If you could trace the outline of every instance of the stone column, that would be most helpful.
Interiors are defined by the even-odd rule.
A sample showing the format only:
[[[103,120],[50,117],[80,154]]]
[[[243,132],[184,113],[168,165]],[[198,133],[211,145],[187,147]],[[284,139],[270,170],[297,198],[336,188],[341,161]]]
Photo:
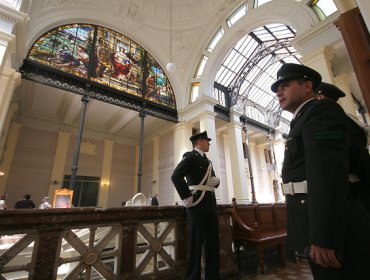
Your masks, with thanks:
[[[232,167],[231,152],[230,153],[231,144],[229,135],[223,133],[222,135],[223,139],[223,144],[225,160],[225,176],[224,181],[226,181],[227,188],[226,193],[224,190],[223,195],[224,193],[223,198],[227,197],[228,203],[230,203],[233,197],[234,198],[235,197],[234,186],[232,172],[233,171]]]
[[[207,157],[212,161],[212,165],[216,176],[220,178],[220,164],[218,147],[217,142],[217,137],[215,121],[215,113],[213,112],[205,112],[199,116],[200,120],[200,132],[204,131],[208,131],[207,132],[208,137],[212,139],[210,142],[210,148],[208,154],[207,152]],[[215,192],[216,193],[216,197],[220,198],[221,196],[221,186],[222,188],[221,184],[219,189],[218,187]]]
[[[285,141],[282,136],[283,135],[283,131],[281,127],[277,127],[275,130],[275,136],[272,143],[274,148],[275,156],[275,161],[278,179],[278,188],[279,196],[282,201],[285,199],[282,193],[281,185],[282,181],[281,176],[282,167],[284,159],[285,145]]]
[[[182,159],[183,154],[187,151],[191,151],[193,148],[191,143],[189,139],[191,137],[192,133],[192,124],[188,122],[183,121],[174,126],[174,167],[178,166],[177,165]],[[181,201],[181,200],[175,188],[172,188],[174,192],[174,198],[175,202],[177,202]]]
[[[175,125],[174,132],[174,167],[178,166],[177,165],[182,159],[183,154],[187,151],[191,151],[193,148],[191,143],[189,139],[191,137],[192,133],[192,124],[188,122],[183,121]]]
[[[15,102],[11,104],[8,110],[8,112],[3,128],[3,132],[4,133],[0,134],[0,163],[2,160],[3,156],[3,152],[6,146],[6,142],[8,133],[11,125],[13,116],[16,112],[18,109],[18,103],[15,103]]]
[[[246,173],[246,169],[243,149],[242,132],[242,125],[239,120],[241,114],[235,110],[231,109],[231,122],[227,125],[228,137],[228,143],[224,145],[227,146],[228,150],[225,149],[225,157],[227,169],[227,179],[229,188],[233,188],[228,192],[236,198],[237,202],[250,203],[250,192],[251,194],[250,186],[247,181]]]
[[[3,128],[14,89],[20,82],[20,74],[7,65],[10,65],[9,60],[11,54],[15,52],[15,37],[12,33],[16,26],[21,27],[18,23],[23,23],[27,17],[27,15],[19,11],[20,5],[23,1],[16,1],[20,3],[18,5],[14,2],[0,0],[0,135],[4,135]]]
[[[14,70],[9,68],[5,68],[1,74],[0,77],[0,132],[2,132],[5,124],[6,118],[11,101],[15,87],[19,85],[21,80],[21,75]]]
[[[22,125],[16,122],[13,122],[10,127],[6,149],[4,149],[3,156],[2,160],[0,164],[0,172],[3,172],[4,174],[0,179],[0,193],[4,193],[6,184],[10,170],[14,155],[18,138],[20,130],[22,126]]]
[[[315,51],[310,54],[305,55],[302,59],[303,64],[314,69],[320,73],[322,77],[322,81],[330,83],[333,83],[334,76],[331,67],[331,62],[332,54],[330,50],[326,47],[321,47]]]
[[[340,75],[335,77],[334,80],[334,84],[344,92],[345,92],[346,96],[339,99],[338,102],[341,105],[345,112],[350,114],[354,116],[357,116],[356,109],[349,85],[350,85],[351,79],[350,75],[346,74],[342,74]]]
[[[153,140],[153,168],[152,175],[153,173],[152,183],[152,194],[155,195],[159,190],[159,181],[158,183],[159,177],[159,136],[155,136]]]
[[[98,202],[98,206],[103,207],[108,207],[109,197],[110,182],[112,161],[113,149],[114,142],[110,140],[104,140],[104,151],[102,168],[101,179],[101,183]]]
[[[67,153],[70,141],[71,133],[70,133],[59,131],[58,134],[57,146],[56,148],[55,155],[50,181],[48,193],[48,196],[52,198],[54,197],[55,190],[59,189],[62,187],[61,185],[65,171],[66,161],[67,157]]]

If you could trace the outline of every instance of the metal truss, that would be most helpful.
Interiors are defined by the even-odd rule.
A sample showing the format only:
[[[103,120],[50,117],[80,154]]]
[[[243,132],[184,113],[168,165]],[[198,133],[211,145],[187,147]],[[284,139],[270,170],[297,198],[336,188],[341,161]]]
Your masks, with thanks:
[[[178,122],[177,111],[174,109],[168,108],[125,92],[119,91],[113,88],[108,87],[67,73],[63,73],[59,71],[32,61],[26,59],[20,70],[22,78],[50,86],[71,92],[81,95],[86,95],[86,88],[89,88],[88,93],[89,97],[98,100],[115,105],[140,112],[145,109],[147,114],[159,118],[173,122]]]

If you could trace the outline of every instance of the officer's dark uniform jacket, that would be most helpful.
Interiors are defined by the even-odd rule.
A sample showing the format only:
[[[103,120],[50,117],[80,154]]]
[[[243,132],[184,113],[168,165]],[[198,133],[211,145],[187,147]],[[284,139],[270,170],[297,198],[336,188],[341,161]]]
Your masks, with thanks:
[[[350,118],[348,118],[350,123],[351,135],[350,160],[350,173],[353,173],[357,175],[370,187],[370,159],[369,152],[367,148],[367,141],[368,137],[364,129],[357,124]]]
[[[365,252],[370,254],[370,171],[370,157],[369,152],[367,149],[367,135],[362,127],[361,127],[349,117],[348,119],[350,124],[351,134],[350,133],[351,143],[349,156],[350,160],[350,174],[355,174],[357,178],[354,182],[350,182],[350,197],[349,201],[350,205],[350,217],[348,225],[346,249],[348,251]]]
[[[210,161],[206,158],[202,157],[200,153],[194,150],[184,154],[181,162],[177,166],[172,174],[171,179],[179,195],[182,200],[191,196],[192,194],[188,186],[197,185],[201,182],[207,171]],[[214,192],[206,191],[204,196],[201,202],[197,205],[188,209],[194,211],[199,212],[200,215],[212,214],[216,214],[216,200]],[[202,191],[197,190],[193,196],[193,203],[200,197]],[[216,176],[212,167],[211,176]],[[187,180],[185,182],[184,176]]]
[[[348,157],[350,143],[349,138],[349,124],[346,116],[340,105],[328,100],[317,100],[313,99],[305,104],[298,113],[292,123],[286,146],[282,174],[283,183],[307,181],[308,194],[286,195],[286,200],[288,220],[288,237],[287,244],[290,249],[301,252],[310,244],[336,250],[342,250],[345,236],[348,213],[348,203],[347,199],[349,187],[348,179],[349,165]]]

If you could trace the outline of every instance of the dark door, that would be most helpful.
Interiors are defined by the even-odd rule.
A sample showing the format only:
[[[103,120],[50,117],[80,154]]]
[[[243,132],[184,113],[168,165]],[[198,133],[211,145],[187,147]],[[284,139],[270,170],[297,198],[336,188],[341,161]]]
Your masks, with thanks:
[[[99,189],[100,179],[99,177],[87,176],[76,176],[75,183],[74,183],[72,203],[74,207],[78,207],[97,206],[97,202]],[[63,185],[64,188],[69,188],[71,175],[65,175]]]

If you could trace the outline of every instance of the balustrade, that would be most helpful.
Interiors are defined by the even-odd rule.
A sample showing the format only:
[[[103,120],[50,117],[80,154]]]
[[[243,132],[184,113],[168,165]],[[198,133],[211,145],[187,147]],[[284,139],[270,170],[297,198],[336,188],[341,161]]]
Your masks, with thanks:
[[[31,280],[78,279],[179,279],[185,274],[186,264],[186,250],[187,228],[184,208],[180,206],[167,206],[155,207],[146,206],[142,207],[127,207],[103,209],[99,208],[80,208],[40,210],[36,209],[5,210],[0,212],[0,279],[27,279]],[[219,207],[220,241],[221,273],[225,279],[238,273],[232,248],[231,207],[227,205]]]

